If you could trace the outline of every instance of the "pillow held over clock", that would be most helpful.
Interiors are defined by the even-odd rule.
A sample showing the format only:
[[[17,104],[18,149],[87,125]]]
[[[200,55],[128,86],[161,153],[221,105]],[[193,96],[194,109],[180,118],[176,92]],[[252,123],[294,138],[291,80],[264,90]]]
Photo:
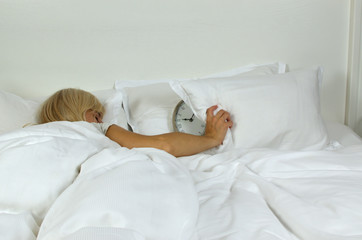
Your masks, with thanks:
[[[122,91],[123,99],[123,103],[128,123],[134,132],[147,135],[153,135],[171,132],[174,132],[172,118],[173,113],[176,106],[182,99],[173,91],[169,85],[170,80],[158,80],[154,81],[150,80],[140,81],[134,80],[136,81],[116,81],[115,86],[117,90]],[[280,73],[285,72],[285,63],[270,63],[272,64],[249,65],[209,76],[210,77],[215,77],[220,79],[224,77],[247,75],[263,75]],[[189,79],[183,79],[182,81],[192,81]]]
[[[231,130],[234,147],[241,148],[269,148],[285,150],[315,150],[324,148],[328,142],[328,136],[320,113],[319,92],[319,86],[322,76],[320,68],[308,70],[301,70],[282,74],[259,76],[239,76],[220,79],[206,79],[191,81],[172,81],[170,84],[172,88],[192,109],[200,119],[206,119],[206,109],[212,105],[217,105],[230,112],[234,124]]]

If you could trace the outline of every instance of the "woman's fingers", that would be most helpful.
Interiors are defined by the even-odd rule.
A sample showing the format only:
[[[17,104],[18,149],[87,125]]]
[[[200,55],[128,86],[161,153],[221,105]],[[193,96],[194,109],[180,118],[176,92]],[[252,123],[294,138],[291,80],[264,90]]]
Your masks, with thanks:
[[[215,116],[216,119],[220,119],[224,122],[232,124],[230,116],[230,113],[224,110],[220,110]]]
[[[215,110],[219,107],[216,105],[212,106],[207,109],[207,117],[209,120],[213,120],[212,119],[217,122],[220,120],[221,120],[221,123],[226,123],[227,127],[230,128],[232,127],[233,123],[231,120],[230,113],[222,109],[218,111],[214,116],[214,114]]]
[[[206,123],[205,135],[206,135],[215,139],[218,143],[218,144],[222,144],[222,143],[224,139],[228,128],[231,128],[233,124],[229,112],[226,111],[221,109],[215,114],[213,113],[217,110],[218,106],[216,104],[215,106],[209,107],[206,112],[207,116]]]
[[[216,105],[209,107],[206,112],[207,113],[207,117],[213,117],[214,115],[214,111],[219,107]]]

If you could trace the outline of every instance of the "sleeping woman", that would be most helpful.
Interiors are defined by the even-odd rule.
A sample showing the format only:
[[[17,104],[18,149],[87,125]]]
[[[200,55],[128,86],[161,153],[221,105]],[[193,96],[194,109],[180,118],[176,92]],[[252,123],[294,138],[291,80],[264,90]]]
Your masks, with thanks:
[[[174,132],[151,136],[138,134],[127,130],[117,125],[102,122],[102,118],[104,114],[104,108],[100,102],[95,96],[88,92],[78,89],[69,88],[60,90],[47,99],[42,105],[39,116],[40,123],[46,123],[56,121],[86,121],[90,123],[94,123],[107,137],[116,142],[121,146],[129,148],[146,147],[150,147],[163,150],[177,157],[192,155],[220,145],[224,139],[228,128],[232,127],[233,123],[230,118],[230,114],[227,111],[221,110],[214,114],[217,106],[210,107],[207,111],[206,127],[204,136],[198,136],[184,133]]]

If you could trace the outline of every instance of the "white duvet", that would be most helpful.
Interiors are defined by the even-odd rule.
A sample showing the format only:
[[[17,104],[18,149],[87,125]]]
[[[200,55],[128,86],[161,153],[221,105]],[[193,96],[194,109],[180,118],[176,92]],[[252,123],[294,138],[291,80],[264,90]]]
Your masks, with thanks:
[[[362,144],[330,150],[310,152],[278,151],[263,149],[244,150],[238,149],[214,155],[201,154],[177,159],[162,151],[148,148],[128,150],[119,146],[105,137],[91,124],[83,122],[72,123],[60,122],[35,126],[6,134],[0,135],[0,239],[49,240],[138,239],[188,239],[192,240],[233,239],[304,239],[309,240],[362,239]]]

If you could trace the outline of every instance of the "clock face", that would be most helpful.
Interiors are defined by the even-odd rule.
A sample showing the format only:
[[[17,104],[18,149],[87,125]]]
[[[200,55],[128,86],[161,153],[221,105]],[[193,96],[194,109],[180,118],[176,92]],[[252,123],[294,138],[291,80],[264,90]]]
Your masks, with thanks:
[[[187,106],[185,102],[181,101],[176,107],[174,112],[173,119],[174,130],[179,132],[190,133],[188,134],[199,135],[203,135],[205,131],[205,123],[196,117],[189,106]]]

